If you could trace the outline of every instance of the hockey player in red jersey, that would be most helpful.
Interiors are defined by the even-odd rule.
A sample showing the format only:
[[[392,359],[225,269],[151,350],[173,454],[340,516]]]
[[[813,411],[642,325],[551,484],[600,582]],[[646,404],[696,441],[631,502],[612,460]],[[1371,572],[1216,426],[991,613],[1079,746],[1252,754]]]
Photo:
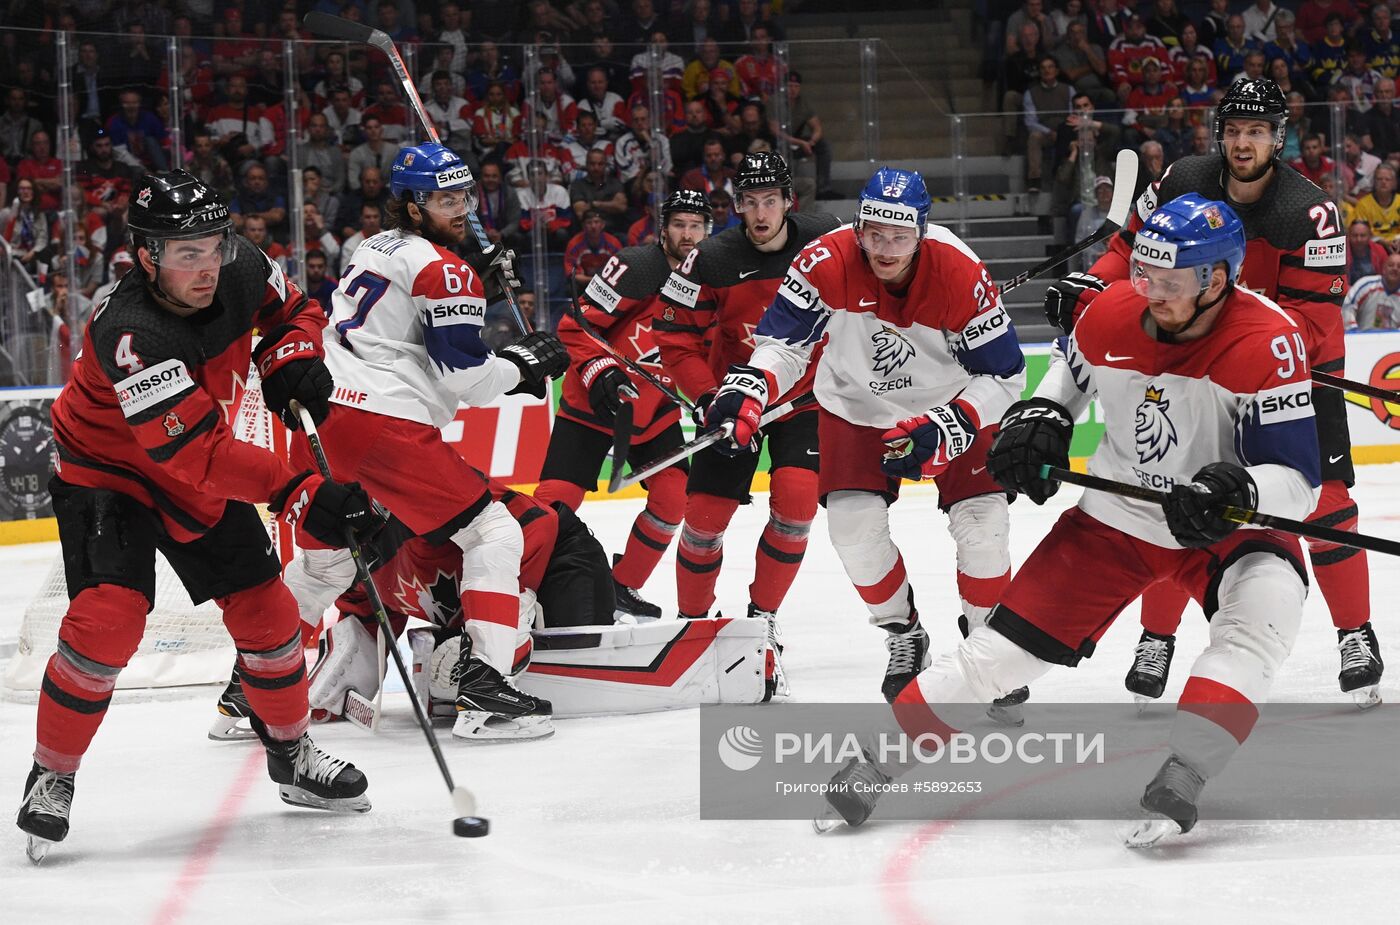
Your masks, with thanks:
[[[1025,388],[1025,365],[1012,324],[984,264],[950,230],[927,222],[931,199],[920,174],[883,167],[872,176],[861,194],[855,223],[819,236],[796,255],[777,294],[754,332],[756,346],[746,365],[732,365],[707,413],[709,427],[733,423],[735,443],[747,444],[765,407],[814,372],[822,457],[817,490],[827,510],[831,541],[875,624],[886,630],[890,658],[881,690],[891,699],[927,664],[929,637],[919,617],[901,553],[890,536],[888,507],[897,498],[901,479],[934,479],[957,549],[957,583],[962,603],[961,628],[981,626],[1010,579],[1007,493],[986,472],[986,454],[1000,417]],[[1008,720],[1027,692],[1020,690],[999,706]]]
[[[703,408],[709,405],[728,367],[746,362],[754,346],[753,333],[797,252],[813,239],[840,224],[834,216],[816,213],[793,214],[790,168],[776,153],[747,154],[733,181],[735,204],[742,223],[702,242],[672,274],[661,291],[663,306],[653,326],[663,365],[672,379]],[[818,455],[816,413],[803,409],[765,428],[770,459],[769,520],[758,542],[748,615],[768,620],[775,654],[781,650],[775,616],[800,567],[817,504]],[[695,455],[691,461],[684,521],[677,556],[678,605],[682,618],[706,617],[715,603],[715,587],[723,555],[723,534],[739,505],[750,501],[750,486],[759,461],[757,441],[740,448],[717,444]],[[786,687],[776,656],[772,675],[776,691]],[[809,383],[805,379],[796,389],[805,391]]]
[[[1218,153],[1182,158],[1172,164],[1160,182],[1144,191],[1132,220],[1088,274],[1076,274],[1052,286],[1045,297],[1049,319],[1069,331],[1078,304],[1111,281],[1128,276],[1132,237],[1159,203],[1189,192],[1229,203],[1244,222],[1248,244],[1238,285],[1274,299],[1297,323],[1306,343],[1310,367],[1320,372],[1343,374],[1345,342],[1341,308],[1347,289],[1346,229],[1333,202],[1298,172],[1277,159],[1283,143],[1287,110],[1283,92],[1268,78],[1233,83],[1218,106],[1215,126]],[[1370,581],[1365,551],[1313,540],[1308,545],[1314,575],[1338,631],[1341,666],[1338,684],[1364,707],[1379,701],[1375,690],[1384,669],[1370,618]],[[1355,480],[1343,393],[1321,386],[1312,392],[1321,450],[1322,494],[1311,521],[1330,527],[1355,530],[1359,511],[1348,490]],[[1141,698],[1161,697],[1174,648],[1174,633],[1187,599],[1185,590],[1162,581],[1143,596],[1143,633],[1125,684]]]
[[[1129,279],[1112,282],[1089,303],[1031,399],[1012,405],[986,461],[999,482],[1041,504],[1059,485],[1041,477],[1041,465],[1066,467],[1075,418],[1097,396],[1106,432],[1088,466],[1091,474],[1165,491],[1161,504],[1090,490],[1053,527],[1014,576],[985,627],[977,627],[956,649],[936,658],[895,700],[894,717],[906,732],[945,738],[965,723],[959,704],[985,702],[1044,674],[1054,665],[1074,666],[1089,655],[1121,610],[1151,583],[1166,575],[1208,610],[1210,643],[1192,665],[1168,741],[1169,754],[1140,801],[1148,816],[1128,837],[1129,846],[1142,847],[1195,826],[1199,794],[1246,739],[1298,632],[1307,586],[1298,537],[1273,530],[1240,527],[1219,514],[1227,504],[1301,520],[1316,504],[1320,475],[1309,370],[1301,327],[1272,301],[1234,285],[1246,258],[1244,226],[1228,205],[1188,193],[1155,211],[1135,237]],[[876,788],[907,767],[855,759],[835,777],[827,801],[846,823],[860,825],[873,810]]]
[[[571,366],[564,379],[562,398],[535,496],[546,502],[560,501],[576,511],[586,491],[596,488],[602,462],[612,445],[613,419],[624,401],[632,402],[632,434],[628,462],[638,468],[678,448],[683,442],[679,409],[667,395],[627,368],[585,332],[572,316],[565,314],[557,331],[570,352]],[[590,282],[578,302],[583,319],[611,343],[614,350],[647,367],[669,384],[659,363],[652,332],[659,291],[671,272],[709,235],[711,211],[707,198],[693,190],[673,192],[662,206],[662,233],[658,243],[627,248],[612,258]],[[680,525],[685,510],[685,463],[658,472],[646,481],[647,505],[634,522],[626,547],[612,568],[618,613],[636,619],[659,619],[660,608],[642,599],[637,590],[647,581]]]
[[[433,543],[453,542],[463,551],[462,593],[467,614],[455,736],[472,740],[535,738],[553,733],[549,702],[521,694],[506,681],[515,649],[522,540],[518,523],[491,496],[486,479],[443,440],[440,429],[455,417],[459,403],[483,404],[503,394],[530,393],[543,399],[549,378],[565,370],[568,354],[555,336],[537,331],[494,353],[481,340],[489,284],[508,269],[508,255],[496,248],[485,281],[472,266],[449,249],[465,241],[468,210],[476,208],[475,185],[469,170],[453,152],[436,142],[402,148],[391,170],[388,230],[366,240],[357,250],[334,295],[325,339],[326,361],[338,384],[321,435],[333,473],[358,480],[409,529]],[[303,555],[303,568],[337,593],[352,584],[355,568],[346,554]],[[293,455],[310,459],[308,445],[298,441]],[[299,605],[309,607],[308,599],[298,590]]]
[[[302,546],[323,548],[342,544],[345,528],[368,529],[375,519],[364,491],[295,468],[266,450],[235,440],[229,418],[253,358],[259,364],[267,407],[284,415],[293,398],[324,419],[333,382],[322,359],[321,335],[326,315],[251,243],[233,233],[227,206],[197,178],[180,170],[143,177],[133,198],[129,224],[140,271],[128,274],[93,315],[71,381],[52,405],[58,464],[51,486],[71,601],[42,683],[34,760],[18,819],[36,861],[66,835],[76,770],[107,710],[120,671],[136,650],[155,598],[155,551],[161,550],[194,601],[214,600],[235,643],[256,730],[267,752],[269,772],[287,803],[339,811],[368,811],[367,778],[354,766],[323,753],[307,736],[307,684],[295,603],[279,576],[282,569],[254,504],[268,502]],[[256,352],[250,336],[254,326],[264,333]]]

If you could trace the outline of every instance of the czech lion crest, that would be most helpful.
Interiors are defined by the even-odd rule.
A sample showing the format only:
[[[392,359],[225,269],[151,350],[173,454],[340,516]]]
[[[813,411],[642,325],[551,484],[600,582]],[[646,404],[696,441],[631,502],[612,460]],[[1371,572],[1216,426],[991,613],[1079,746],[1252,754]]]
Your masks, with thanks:
[[[873,363],[874,372],[883,376],[889,376],[903,366],[915,353],[913,345],[902,333],[886,325],[883,325],[871,335],[874,348]]]
[[[1135,448],[1142,463],[1158,461],[1164,458],[1169,449],[1179,441],[1174,425],[1168,415],[1170,403],[1164,396],[1164,389],[1149,385],[1146,390],[1144,398],[1135,411]]]

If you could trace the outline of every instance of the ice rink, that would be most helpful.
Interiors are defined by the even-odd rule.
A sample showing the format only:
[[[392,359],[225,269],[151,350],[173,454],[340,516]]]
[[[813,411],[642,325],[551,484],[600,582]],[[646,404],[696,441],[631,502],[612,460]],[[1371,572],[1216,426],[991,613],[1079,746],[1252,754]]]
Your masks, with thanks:
[[[375,738],[343,724],[312,729],[319,742],[368,773],[374,809],[365,816],[333,816],[284,806],[266,776],[261,747],[206,739],[218,688],[203,686],[152,700],[118,696],[78,776],[70,837],[37,869],[25,859],[22,834],[10,824],[31,759],[35,706],[0,700],[0,922],[210,923],[554,922],[897,923],[1307,923],[1392,920],[1400,897],[1400,822],[1223,823],[1211,821],[1207,788],[1198,829],[1168,847],[1136,854],[1121,846],[1126,823],[881,823],[817,838],[805,822],[701,822],[698,813],[697,712],[559,721],[553,739],[517,744],[468,747],[441,731],[455,775],[474,790],[493,827],[490,838],[452,838],[450,803],[403,694],[386,696],[386,724]],[[794,700],[876,702],[887,653],[834,555],[819,513],[810,551],[781,615]],[[894,509],[893,520],[936,652],[957,643],[953,548],[931,493],[912,489]],[[1355,710],[1337,688],[1335,634],[1321,598],[1314,593],[1293,655],[1275,686],[1273,700],[1333,703],[1340,713]],[[1033,687],[1037,701],[1126,701],[1122,683],[1139,630],[1134,605],[1081,668],[1056,670]],[[13,641],[25,602],[57,552],[55,544],[0,549],[4,591],[0,645]],[[742,614],[767,496],[759,496],[729,530],[720,607]],[[1400,465],[1358,467],[1362,530],[1400,537]],[[1400,661],[1400,624],[1392,617],[1400,586],[1396,562],[1371,556],[1376,626],[1384,654]],[[1078,491],[1068,488],[1043,509],[1022,501],[1012,507],[1013,553],[1019,563]],[[581,514],[610,549],[620,548],[640,501],[588,503]],[[1194,605],[1182,628],[1168,698],[1174,700],[1207,633]],[[644,593],[674,614],[674,556],[668,555]],[[1400,701],[1400,672],[1393,666],[1381,688],[1386,701]]]

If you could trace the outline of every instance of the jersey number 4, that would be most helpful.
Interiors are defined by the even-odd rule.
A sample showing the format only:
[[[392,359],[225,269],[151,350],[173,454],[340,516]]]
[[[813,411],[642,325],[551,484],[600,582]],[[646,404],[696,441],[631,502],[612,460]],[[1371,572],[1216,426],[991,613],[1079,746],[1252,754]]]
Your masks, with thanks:
[[[125,332],[120,338],[115,348],[114,355],[114,363],[129,374],[134,374],[144,368],[144,362],[135,354],[132,344],[133,335]]]

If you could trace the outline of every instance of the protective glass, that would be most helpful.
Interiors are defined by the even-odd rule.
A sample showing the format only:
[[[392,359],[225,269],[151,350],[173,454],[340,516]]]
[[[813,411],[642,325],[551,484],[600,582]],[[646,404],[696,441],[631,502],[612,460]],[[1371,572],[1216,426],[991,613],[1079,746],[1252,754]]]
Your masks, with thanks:
[[[856,229],[856,240],[862,249],[873,255],[883,257],[902,257],[910,255],[918,248],[921,238],[919,231],[910,227],[874,222],[862,222]]]
[[[1193,298],[1203,290],[1200,275],[1195,267],[1179,268],[1166,268],[1149,265],[1133,259],[1130,268],[1131,285],[1138,294],[1153,301],[1173,301],[1185,298]]]
[[[764,207],[774,207],[781,208],[786,202],[786,196],[782,188],[771,188],[758,190],[744,191],[737,194],[734,200],[734,212],[741,213]]]

